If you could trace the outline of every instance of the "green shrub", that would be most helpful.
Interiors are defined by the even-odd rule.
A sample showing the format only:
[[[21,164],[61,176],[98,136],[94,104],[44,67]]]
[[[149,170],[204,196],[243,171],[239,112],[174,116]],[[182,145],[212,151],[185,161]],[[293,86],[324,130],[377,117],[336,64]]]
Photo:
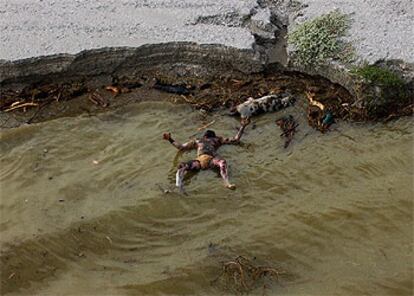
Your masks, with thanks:
[[[354,74],[359,76],[369,82],[373,84],[388,87],[401,87],[404,85],[404,81],[396,74],[387,69],[374,65],[365,65],[365,66],[358,68],[353,69],[351,72]]]
[[[348,16],[336,10],[326,14],[315,18],[300,25],[292,32],[288,34],[288,43],[294,45],[295,49],[294,58],[295,63],[306,66],[323,64],[328,58],[337,59],[341,60],[345,62],[353,58],[353,49],[351,45],[340,40],[341,37],[345,36],[346,32],[349,27],[349,20]]]
[[[384,117],[397,110],[401,110],[405,105],[412,103],[409,89],[403,79],[393,72],[386,68],[375,65],[365,65],[353,68],[350,73],[358,78],[363,79],[362,83],[358,87],[359,96],[364,99],[364,105],[369,115],[374,118]]]

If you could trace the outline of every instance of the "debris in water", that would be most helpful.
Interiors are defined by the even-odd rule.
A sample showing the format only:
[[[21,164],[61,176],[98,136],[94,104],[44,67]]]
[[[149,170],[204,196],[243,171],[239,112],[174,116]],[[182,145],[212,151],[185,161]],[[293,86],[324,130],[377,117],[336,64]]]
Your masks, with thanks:
[[[233,260],[222,262],[222,272],[218,277],[211,282],[213,284],[221,280],[227,290],[228,289],[233,290],[239,293],[248,293],[262,285],[264,293],[268,285],[269,281],[275,280],[279,281],[280,275],[286,274],[286,272],[269,266],[265,266],[257,265],[252,261],[242,256],[238,256]]]
[[[317,107],[322,110],[324,110],[325,106],[321,103],[315,100],[314,99],[315,93],[313,93],[306,91],[308,92],[305,92],[306,95],[309,101],[310,105],[316,106]]]
[[[106,85],[105,90],[110,91],[114,94],[116,95],[120,93],[120,89],[118,87],[114,86],[107,86]]]
[[[100,164],[99,163],[99,161],[95,160],[93,160],[92,163],[96,165]]]
[[[233,86],[238,87],[236,88],[241,88],[245,86],[250,84],[253,81],[249,80],[243,81],[244,80],[231,79]]]
[[[43,109],[44,108],[48,105],[54,100],[52,99],[50,99],[48,100],[41,105],[39,105],[39,107],[35,113],[34,111],[34,113],[26,122],[27,124],[31,124],[31,123],[36,117],[37,116],[38,116]]]
[[[334,117],[334,113],[330,106],[328,107],[319,102],[314,99],[315,95],[315,92],[306,91],[305,93],[309,101],[308,114],[308,121],[309,125],[317,129],[323,133],[327,131],[331,125],[335,122]],[[349,113],[349,103],[341,103],[342,109]]]
[[[105,236],[105,237],[109,242],[111,245],[113,243],[111,238],[109,236]]]
[[[209,127],[215,123],[216,121],[215,120],[211,121],[211,122],[204,125],[198,128],[197,127],[197,132],[191,135],[189,138],[193,138],[194,137],[201,131]]]
[[[95,104],[95,105],[104,107],[104,108],[108,106],[109,104],[109,102],[105,99],[96,91],[95,91],[88,96],[89,100]]]
[[[310,126],[315,128],[319,128],[320,122],[320,120],[323,115],[323,113],[321,109],[315,106],[309,106],[307,110],[307,117],[308,123]]]
[[[112,85],[108,87],[113,87],[119,90],[119,93],[125,93],[129,92],[134,89],[139,88],[143,85],[142,79],[124,77],[119,78],[114,76]]]
[[[332,113],[329,110],[323,115],[322,119],[321,126],[323,130],[327,130],[334,122],[334,117]]]
[[[23,108],[23,109],[25,113],[27,107],[36,107],[40,105],[37,103],[30,102],[28,103],[24,103],[17,101],[19,102],[14,102],[11,106],[11,107],[3,111],[8,112],[18,109]]]
[[[400,117],[401,116],[412,116],[414,113],[414,104],[412,104],[405,107],[401,110],[398,111],[400,112],[396,112],[392,113],[385,118],[384,121],[387,122]]]
[[[215,123],[216,121],[214,120],[212,121],[211,122],[206,124],[201,127],[197,128],[197,131],[200,131],[205,129],[209,127]]]
[[[276,120],[276,124],[281,128],[283,132],[280,136],[281,137],[285,137],[285,141],[284,148],[287,148],[292,140],[295,133],[296,133],[296,129],[299,125],[300,124],[296,123],[292,115],[288,115],[290,116],[279,118],[281,119]]]
[[[170,93],[172,93],[180,95],[188,95],[191,93],[191,89],[183,85],[177,85],[165,84],[160,82],[156,79],[154,79],[153,88]]]
[[[167,189],[164,189],[161,185],[157,183],[158,184],[156,184],[162,193],[166,194],[171,193],[171,190]]]
[[[117,107],[137,100],[135,97],[140,97],[151,100],[153,96],[147,96],[149,88],[157,88],[163,91],[185,96],[184,101],[197,109],[202,109],[209,112],[224,106],[228,108],[233,106],[236,115],[236,106],[242,103],[249,97],[255,98],[272,94],[277,96],[287,92],[296,97],[303,94],[311,107],[323,111],[329,109],[335,118],[365,121],[369,119],[381,119],[387,121],[405,115],[412,115],[414,111],[411,101],[398,103],[387,108],[382,115],[374,116],[369,116],[366,110],[355,105],[355,100],[346,89],[321,78],[308,76],[298,73],[284,73],[269,69],[263,73],[245,75],[240,73],[228,75],[219,75],[212,79],[190,78],[181,77],[177,82],[176,77],[162,76],[152,79],[153,85],[147,76],[121,77],[113,77],[112,82],[102,85],[90,84],[86,78],[65,78],[65,82],[38,82],[30,83],[22,89],[13,83],[2,87],[0,97],[0,110],[17,116],[7,116],[0,126],[13,126],[13,121],[17,120],[19,124],[45,121],[57,117],[65,116],[69,113],[78,114],[86,112],[90,114],[94,112],[83,106],[89,101],[84,101],[96,88],[88,90],[88,85],[94,85],[108,101],[100,101],[92,95],[90,99],[94,105],[107,106],[113,96],[136,90],[137,94],[133,99],[123,96],[117,101]],[[179,103],[182,99],[178,96],[169,96],[170,100]],[[69,100],[81,98],[73,103],[66,105]],[[314,127],[320,129],[316,121]],[[319,121],[324,115],[321,111]],[[151,73],[151,77],[160,73]],[[147,86],[139,90],[143,86]]]

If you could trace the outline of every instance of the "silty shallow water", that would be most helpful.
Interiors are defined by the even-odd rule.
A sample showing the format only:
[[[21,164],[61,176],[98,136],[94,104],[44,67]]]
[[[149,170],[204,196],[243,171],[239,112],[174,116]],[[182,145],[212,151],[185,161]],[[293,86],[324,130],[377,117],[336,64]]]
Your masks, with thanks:
[[[216,120],[212,128],[219,134],[230,136],[236,132],[238,120],[218,114],[204,116],[188,107],[149,102],[93,117],[64,118],[39,124],[1,131],[0,158],[1,205],[0,210],[2,293],[40,295],[184,295],[224,295],[229,292],[209,283],[220,271],[220,263],[208,247],[210,243],[230,257],[241,255],[256,257],[270,265],[280,266],[292,275],[272,285],[268,295],[410,295],[413,291],[412,245],[413,241],[413,140],[412,119],[404,118],[388,124],[362,125],[341,123],[337,130],[324,135],[309,129],[302,120],[294,141],[288,149],[284,149],[279,129],[273,122],[280,115],[268,114],[255,119],[256,128],[248,127],[241,146],[225,146],[218,151],[229,161],[231,178],[238,190],[230,191],[224,188],[217,172],[204,171],[186,180],[187,197],[175,193],[165,194],[160,189],[173,188],[175,168],[179,162],[194,158],[195,152],[180,154],[167,142],[161,140],[162,131],[171,131],[177,140],[185,140],[203,124]],[[298,116],[302,110],[287,110]],[[257,289],[252,294],[261,294],[263,290]]]

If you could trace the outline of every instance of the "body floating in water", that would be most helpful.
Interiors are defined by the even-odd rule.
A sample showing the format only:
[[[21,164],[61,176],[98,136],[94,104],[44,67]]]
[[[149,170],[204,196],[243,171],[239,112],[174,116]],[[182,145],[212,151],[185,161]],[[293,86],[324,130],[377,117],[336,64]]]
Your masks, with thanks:
[[[232,107],[230,111],[232,115],[240,115],[241,119],[247,118],[264,113],[272,112],[276,112],[283,109],[293,105],[295,102],[295,98],[287,93],[277,94],[264,96],[260,98],[255,99],[251,97],[244,102],[236,106]]]
[[[226,160],[217,154],[217,149],[221,146],[227,144],[231,144],[235,145],[240,143],[240,139],[246,126],[250,123],[250,120],[242,120],[241,126],[235,136],[230,138],[224,138],[216,135],[214,131],[208,130],[205,132],[202,138],[193,140],[182,144],[176,141],[172,138],[170,133],[163,133],[163,139],[169,141],[173,146],[182,151],[197,149],[197,159],[180,163],[176,175],[176,186],[183,192],[183,181],[185,174],[189,171],[196,171],[217,168],[220,170],[220,174],[224,181],[225,186],[230,189],[235,189],[235,185],[230,183],[228,175],[228,169]]]

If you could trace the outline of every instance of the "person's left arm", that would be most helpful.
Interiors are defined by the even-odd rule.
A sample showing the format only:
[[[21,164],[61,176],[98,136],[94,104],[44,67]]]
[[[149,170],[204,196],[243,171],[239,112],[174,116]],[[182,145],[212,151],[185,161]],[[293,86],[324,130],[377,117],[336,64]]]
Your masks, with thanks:
[[[241,123],[241,125],[237,133],[234,137],[228,138],[221,138],[221,144],[239,144],[240,142],[240,140],[243,134],[245,129],[250,122],[250,119],[243,119]]]

